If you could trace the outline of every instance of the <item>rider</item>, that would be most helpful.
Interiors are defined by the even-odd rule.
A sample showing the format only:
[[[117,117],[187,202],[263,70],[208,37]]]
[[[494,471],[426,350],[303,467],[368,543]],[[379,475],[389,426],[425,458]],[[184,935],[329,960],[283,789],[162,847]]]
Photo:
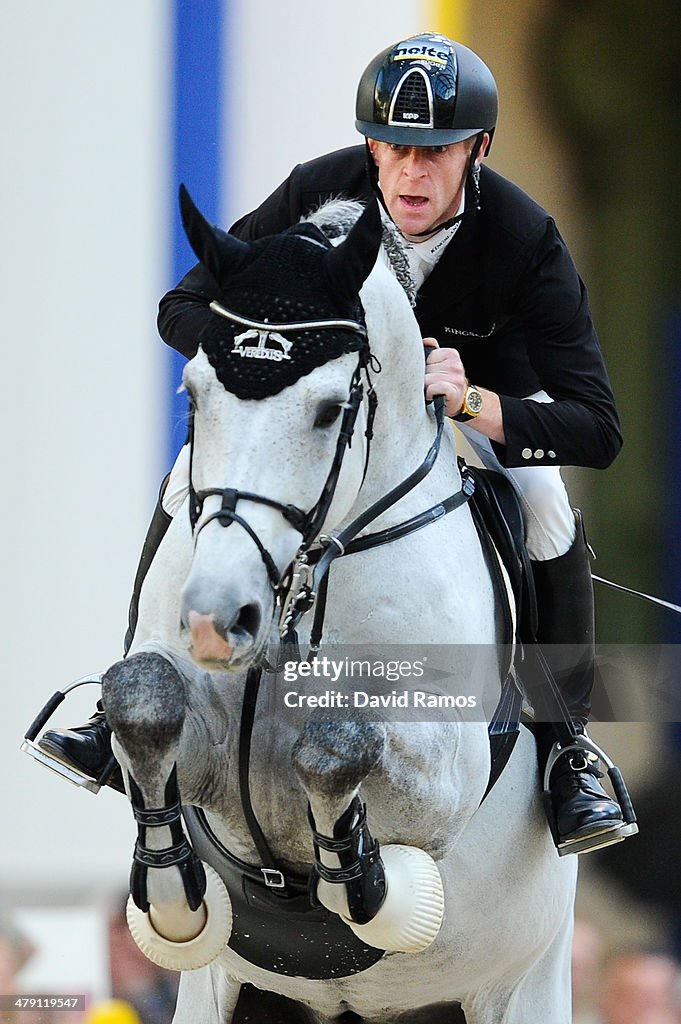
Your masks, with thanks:
[[[447,414],[459,423],[485,464],[510,474],[521,496],[539,613],[537,640],[541,645],[575,645],[583,653],[557,678],[576,733],[585,733],[593,681],[594,612],[589,554],[580,517],[571,507],[560,473],[562,464],[606,468],[622,447],[619,420],[582,282],[551,216],[515,185],[482,164],[495,132],[498,100],[495,80],[484,62],[468,48],[439,34],[420,34],[388,47],[373,59],[359,79],[355,123],[366,144],[334,152],[298,166],[260,207],[236,223],[231,231],[246,240],[282,231],[325,200],[342,196],[366,201],[375,193],[404,238],[416,295],[415,313],[430,350],[426,365],[425,396],[445,395]],[[558,756],[549,780],[559,847],[596,848],[617,840],[624,830],[621,810],[601,786],[594,757],[571,749]],[[158,324],[163,340],[189,358],[195,354],[217,284],[200,264],[161,300]],[[95,775],[110,754],[110,735],[101,713],[83,727],[46,732],[40,744],[64,761]],[[170,519],[167,500],[159,499],[135,584],[126,651],[134,631],[141,582]],[[557,740],[568,746],[572,731],[544,720],[534,725],[542,768]]]

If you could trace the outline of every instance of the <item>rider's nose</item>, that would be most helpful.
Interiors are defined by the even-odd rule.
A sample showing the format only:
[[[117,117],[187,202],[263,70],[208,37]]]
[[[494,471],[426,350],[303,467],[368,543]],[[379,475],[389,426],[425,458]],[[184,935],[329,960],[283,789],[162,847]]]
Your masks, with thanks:
[[[408,177],[415,178],[422,177],[424,173],[424,167],[421,155],[418,151],[418,147],[414,147],[405,157],[403,167],[403,171]]]

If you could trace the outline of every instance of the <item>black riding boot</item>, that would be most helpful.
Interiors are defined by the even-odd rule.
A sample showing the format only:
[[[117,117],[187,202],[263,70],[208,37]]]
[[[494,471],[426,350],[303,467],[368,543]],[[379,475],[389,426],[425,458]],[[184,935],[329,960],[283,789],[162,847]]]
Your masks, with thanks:
[[[125,792],[121,770],[117,763],[111,764],[114,758],[111,741],[111,731],[106,721],[101,702],[97,701],[97,709],[89,720],[83,725],[68,729],[54,729],[46,731],[38,742],[38,747],[51,757],[93,780],[99,780],[108,767],[112,768],[103,783],[122,793]]]
[[[620,806],[608,794],[599,783],[598,756],[580,746],[578,737],[584,735],[591,707],[590,699],[594,678],[594,602],[589,554],[580,514],[576,513],[577,533],[572,546],[566,554],[547,561],[532,562],[538,612],[537,648],[527,652],[532,666],[527,679],[537,719],[533,728],[537,741],[540,772],[543,779],[550,755],[556,759],[548,781],[554,837],[560,853],[585,852],[620,840],[626,827]],[[542,656],[555,679],[572,721],[572,728],[560,719],[541,662]]]
[[[38,746],[51,757],[93,779],[99,779],[113,756],[111,744],[111,731],[108,725],[100,701],[97,710],[86,724],[69,729],[52,729],[45,732],[38,742]],[[128,628],[124,641],[124,655],[129,651],[137,624],[139,600],[142,586],[159,546],[173,518],[163,509],[162,500],[168,480],[166,476],[161,486],[157,503],[144,543],[134,583],[128,618]],[[120,769],[117,765],[105,784],[124,793],[123,781]]]

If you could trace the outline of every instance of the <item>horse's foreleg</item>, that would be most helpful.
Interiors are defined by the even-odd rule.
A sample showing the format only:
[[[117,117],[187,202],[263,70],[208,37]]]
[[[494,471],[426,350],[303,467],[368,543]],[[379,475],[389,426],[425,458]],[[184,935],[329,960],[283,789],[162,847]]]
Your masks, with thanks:
[[[433,859],[422,849],[405,846],[388,846],[382,851],[370,833],[359,791],[361,783],[381,762],[386,746],[386,729],[381,723],[307,722],[294,748],[294,767],[308,795],[317,874],[317,895],[321,903],[341,917],[357,935],[369,944],[392,951],[416,952],[430,945],[439,931],[443,917],[444,899],[441,878]]]
[[[239,999],[241,984],[230,976],[220,963],[209,965],[198,971],[186,972],[181,975],[175,1012],[171,1024],[210,1024],[231,1024]]]
[[[112,667],[103,678],[103,699],[108,719],[114,732],[116,752],[127,776],[127,787],[139,830],[130,881],[131,899],[128,909],[128,922],[134,937],[148,958],[170,969],[189,969],[203,966],[220,953],[227,941],[232,924],[228,896],[216,874],[202,864],[183,833],[176,766],[186,707],[184,684],[176,669],[162,656],[150,653],[138,653]]]
[[[294,766],[308,796],[310,824],[315,842],[319,898],[331,909],[362,924],[375,915],[385,896],[382,865],[378,865],[378,852],[369,834],[361,804],[357,795],[360,784],[380,760],[383,752],[384,738],[382,728],[371,723],[358,725],[351,723],[307,722],[294,748]],[[333,872],[350,870],[360,858],[358,884],[341,884],[341,877]]]

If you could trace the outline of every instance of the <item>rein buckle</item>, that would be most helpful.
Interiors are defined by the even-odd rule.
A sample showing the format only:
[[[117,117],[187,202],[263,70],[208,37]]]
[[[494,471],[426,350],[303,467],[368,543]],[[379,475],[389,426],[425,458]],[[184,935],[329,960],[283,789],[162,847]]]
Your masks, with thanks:
[[[265,885],[269,888],[284,889],[286,885],[284,876],[280,870],[266,867],[262,867],[260,870],[263,876]]]
[[[286,635],[299,610],[306,611],[312,606],[315,596],[311,588],[313,581],[313,571],[307,560],[307,556],[304,552],[296,560],[291,571],[291,581],[283,602],[280,620],[279,632],[282,637]]]

